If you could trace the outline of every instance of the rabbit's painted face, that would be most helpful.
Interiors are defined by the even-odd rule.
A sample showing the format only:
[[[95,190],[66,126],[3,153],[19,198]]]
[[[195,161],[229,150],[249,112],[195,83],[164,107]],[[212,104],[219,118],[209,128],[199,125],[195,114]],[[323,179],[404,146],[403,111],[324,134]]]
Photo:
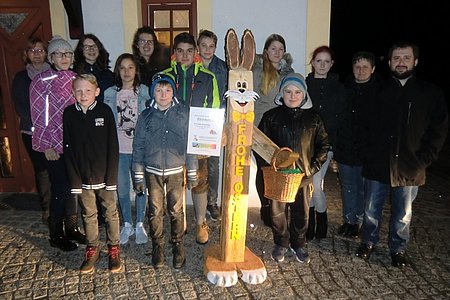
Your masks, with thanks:
[[[236,70],[229,70],[229,86],[233,88],[229,90],[225,93],[226,96],[237,102],[242,106],[246,105],[245,104],[256,100],[260,96],[256,92],[252,91],[253,87],[253,75],[252,71],[241,69]]]

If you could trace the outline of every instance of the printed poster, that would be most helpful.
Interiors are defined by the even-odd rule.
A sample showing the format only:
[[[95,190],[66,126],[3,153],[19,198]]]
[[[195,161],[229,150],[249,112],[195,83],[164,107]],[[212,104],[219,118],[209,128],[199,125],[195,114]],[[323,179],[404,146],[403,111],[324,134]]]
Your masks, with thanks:
[[[225,113],[224,109],[203,108],[191,107],[190,110],[189,127],[188,140],[187,153],[192,154],[214,156],[220,156],[222,135]]]

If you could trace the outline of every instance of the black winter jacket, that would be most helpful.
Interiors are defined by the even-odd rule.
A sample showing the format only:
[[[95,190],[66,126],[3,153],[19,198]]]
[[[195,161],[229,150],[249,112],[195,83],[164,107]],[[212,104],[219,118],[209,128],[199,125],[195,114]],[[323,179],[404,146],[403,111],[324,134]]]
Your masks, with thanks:
[[[346,102],[345,98],[346,94],[343,84],[339,82],[337,74],[332,73],[328,73],[327,78],[314,78],[313,73],[310,73],[306,79],[309,94],[313,104],[313,110],[317,112],[322,119],[329,137],[329,141],[332,147],[334,148],[336,144],[337,133],[338,129],[341,125],[345,108]]]
[[[64,111],[63,117],[64,155],[71,187],[71,194],[81,193],[83,189],[95,189],[106,188],[106,190],[117,190],[119,150],[117,132],[113,114],[110,108],[106,104],[96,101],[90,106],[85,114],[78,103],[68,106]]]
[[[441,90],[435,86],[412,76],[403,87],[397,79],[391,78],[384,83],[378,100],[372,108],[373,112],[366,127],[367,139],[364,150],[365,154],[363,165],[363,177],[389,184],[393,187],[402,186],[419,186],[425,184],[426,167],[436,160],[445,140],[448,129],[448,113],[444,96]]]
[[[295,164],[302,169],[308,178],[317,172],[326,160],[329,149],[328,135],[325,130],[324,124],[318,114],[311,109],[289,108],[283,105],[272,109],[266,112],[263,116],[258,128],[263,132],[276,144],[280,147],[287,147],[300,154],[299,160]]]
[[[347,103],[345,111],[343,113],[343,119],[338,131],[336,145],[334,149],[334,159],[340,163],[351,166],[361,166],[363,153],[361,153],[361,148],[364,142],[365,137],[362,129],[365,121],[369,116],[371,103],[375,103],[377,94],[380,89],[380,79],[374,74],[369,81],[365,83],[356,83],[353,76],[348,79],[345,84],[347,94],[346,99]]]

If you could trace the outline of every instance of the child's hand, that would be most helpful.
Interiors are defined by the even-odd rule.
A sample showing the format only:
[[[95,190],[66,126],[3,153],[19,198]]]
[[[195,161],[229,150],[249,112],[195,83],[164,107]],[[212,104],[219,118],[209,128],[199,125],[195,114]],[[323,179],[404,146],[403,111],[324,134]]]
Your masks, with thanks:
[[[138,195],[143,195],[145,191],[145,189],[144,180],[141,178],[135,178],[133,182],[133,187],[135,191]]]
[[[60,157],[60,156],[53,148],[49,148],[44,151],[44,154],[45,156],[48,161],[55,161],[59,159]]]

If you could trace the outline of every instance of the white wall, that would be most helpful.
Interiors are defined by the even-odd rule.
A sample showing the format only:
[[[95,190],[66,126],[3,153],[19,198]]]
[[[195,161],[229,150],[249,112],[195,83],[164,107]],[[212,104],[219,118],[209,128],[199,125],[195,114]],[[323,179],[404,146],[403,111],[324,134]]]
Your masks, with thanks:
[[[124,43],[123,12],[123,7],[122,0],[82,0],[82,5],[84,28],[84,33],[92,33],[96,35],[110,54],[110,64],[112,70],[113,68],[117,57],[124,52],[125,47]]]
[[[224,59],[224,40],[226,32],[230,27],[234,28],[239,36],[247,28],[251,30],[255,37],[257,49],[257,53],[261,53],[267,36],[273,33],[277,33],[283,36],[286,42],[287,52],[291,53],[294,60],[293,67],[295,71],[305,75],[306,28],[307,26],[307,0],[284,0],[272,1],[250,0],[213,0],[212,11],[212,30],[216,33],[219,38],[217,55]]]

